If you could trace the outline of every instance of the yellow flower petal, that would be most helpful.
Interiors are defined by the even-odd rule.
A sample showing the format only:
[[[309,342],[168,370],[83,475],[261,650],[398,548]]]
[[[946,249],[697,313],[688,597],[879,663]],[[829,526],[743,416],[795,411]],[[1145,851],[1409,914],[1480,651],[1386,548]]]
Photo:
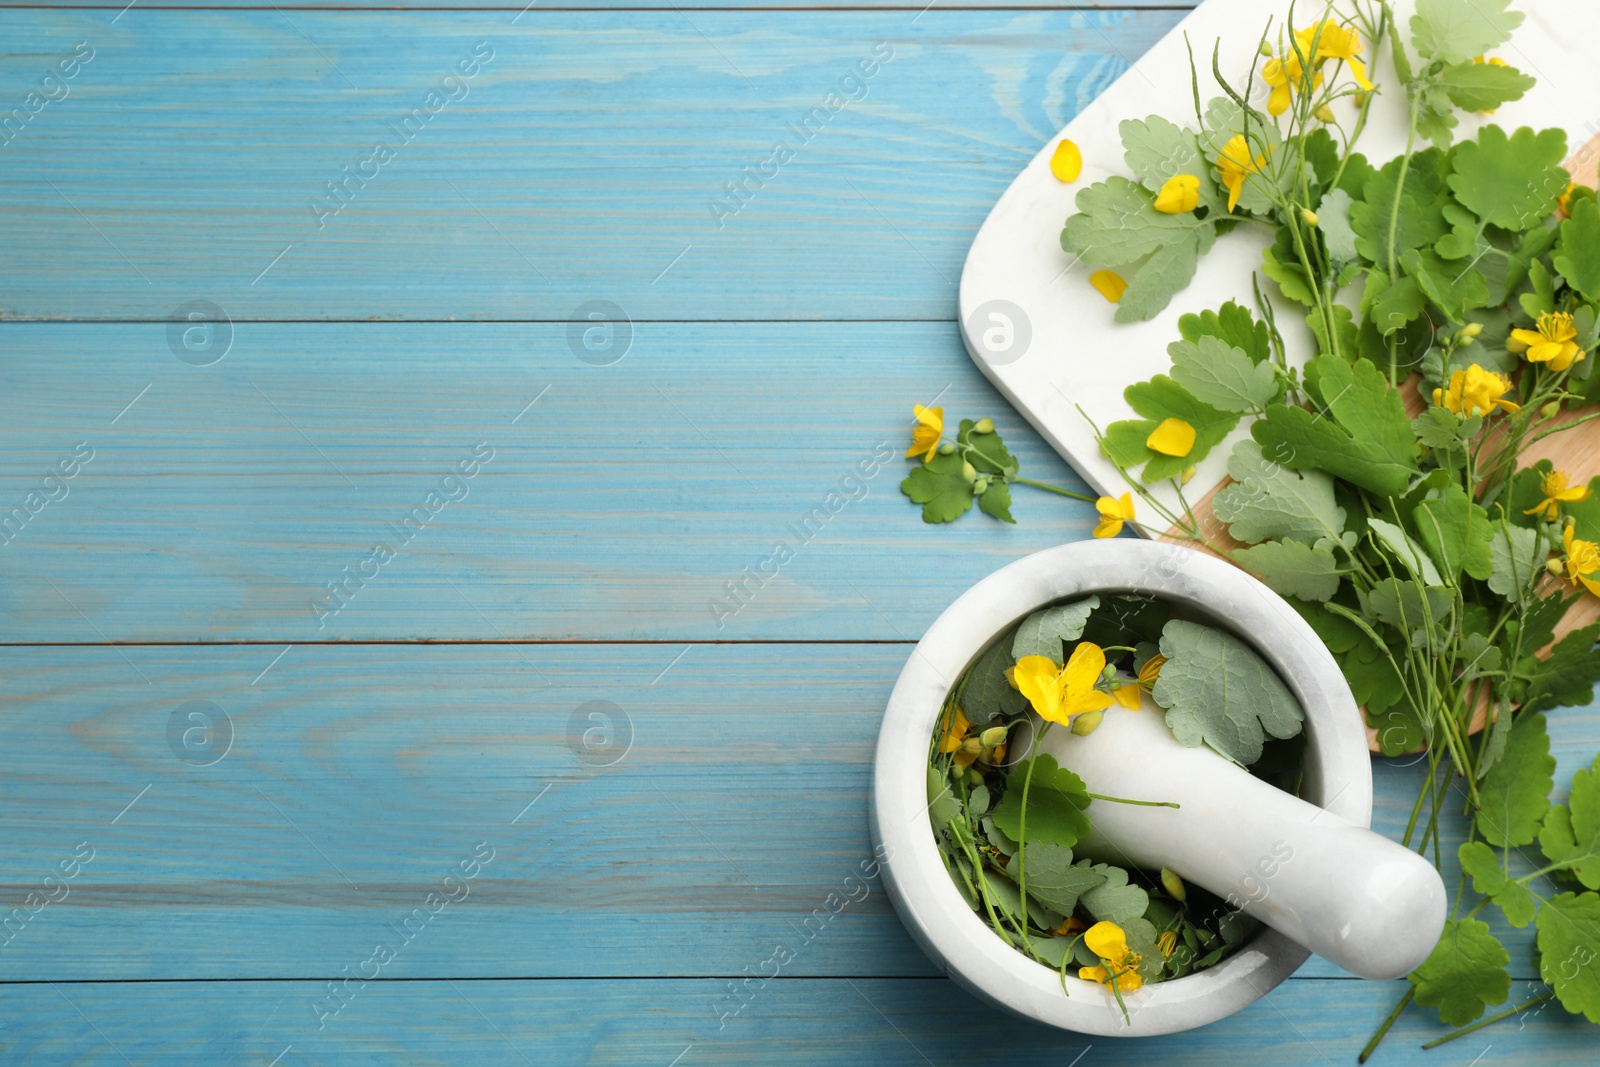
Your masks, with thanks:
[[[1181,457],[1188,455],[1193,449],[1196,438],[1196,432],[1193,426],[1184,420],[1175,418],[1167,418],[1147,437],[1146,445],[1152,450],[1168,456]]]
[[[907,457],[921,456],[925,460],[931,460],[936,452],[942,437],[943,421],[943,408],[926,408],[919,404],[914,404],[914,424],[912,430],[912,445],[906,452]]]
[[[1115,964],[1129,954],[1125,933],[1121,927],[1109,921],[1101,921],[1092,926],[1084,935],[1084,944],[1101,959],[1110,961]]]
[[[1131,493],[1124,493],[1120,498],[1100,497],[1096,502],[1096,508],[1101,517],[1093,532],[1093,536],[1099,538],[1115,537],[1120,532],[1125,521],[1133,521],[1135,514]]]
[[[946,729],[940,745],[940,751],[946,753],[953,752],[961,746],[966,737],[971,725],[961,708],[957,708],[952,719]]]
[[[1128,710],[1140,710],[1142,702],[1142,690],[1136,682],[1131,684],[1124,684],[1113,690],[1110,694],[1117,704]]]
[[[1082,980],[1092,981],[1104,984],[1109,982],[1110,975],[1103,966],[1096,965],[1092,967],[1080,967],[1078,977]]]
[[[1061,669],[1048,658],[1040,656],[1025,656],[1015,666],[1014,677],[1018,691],[1029,701],[1036,713],[1046,720],[1065,724],[1069,717],[1062,708]]]
[[[1124,523],[1122,519],[1111,517],[1102,517],[1092,531],[1092,536],[1100,539],[1116,537],[1122,530]]]
[[[1161,669],[1168,657],[1158,653],[1151,656],[1140,669],[1138,675],[1139,683],[1147,688],[1152,687],[1159,678]]]
[[[1197,208],[1199,201],[1199,177],[1191,174],[1178,174],[1167,180],[1156,197],[1153,206],[1157,211],[1168,214],[1178,214],[1192,212]]]
[[[1081,174],[1083,165],[1081,150],[1075,142],[1064,138],[1058,144],[1051,158],[1050,166],[1052,174],[1061,182],[1068,183],[1076,181]]]
[[[1095,289],[1111,303],[1119,302],[1128,286],[1126,281],[1114,271],[1104,269],[1093,272],[1089,279],[1091,286]]]

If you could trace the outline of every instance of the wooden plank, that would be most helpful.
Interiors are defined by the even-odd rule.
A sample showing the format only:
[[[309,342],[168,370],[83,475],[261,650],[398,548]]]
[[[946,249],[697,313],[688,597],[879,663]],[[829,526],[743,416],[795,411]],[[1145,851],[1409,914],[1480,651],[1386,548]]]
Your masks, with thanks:
[[[111,25],[104,10],[4,10],[0,19],[11,53],[0,59],[0,101],[21,103],[58,59],[86,41],[94,58],[4,146],[0,223],[9,238],[0,271],[0,318],[165,319],[188,302],[207,299],[243,319],[566,319],[589,300],[612,300],[635,319],[951,318],[966,245],[996,196],[1036,147],[1179,19],[1181,11],[929,11],[914,22],[905,12],[797,11],[776,28],[768,12],[533,12],[513,26],[506,12],[180,11],[133,8]],[[481,41],[494,57],[407,141],[393,131]],[[789,130],[826,102],[804,140]],[[397,152],[387,163],[372,162],[379,141]],[[795,155],[768,163],[786,137]],[[894,58],[873,68],[876,42]],[[348,182],[334,200],[325,183]]]
[[[774,979],[749,998],[742,1013],[724,1020],[728,981],[670,978],[605,981],[372,982],[319,1032],[312,1006],[326,986],[309,982],[21,986],[9,988],[0,1009],[5,1025],[0,1044],[17,1063],[198,1064],[306,1064],[470,1063],[478,1067],[641,1065],[648,1067],[779,1064],[830,1067],[844,1062],[904,1067],[1007,1064],[1235,1067],[1242,1063],[1349,1064],[1392,1005],[1397,983],[1292,979],[1238,1015],[1189,1033],[1131,1041],[1092,1039],[1021,1022],[979,1003],[946,979]],[[1426,1054],[1418,1046],[1448,1032],[1419,1009],[1410,1010],[1390,1033],[1376,1062],[1427,1067],[1443,1063],[1491,1067],[1593,1064],[1593,1039],[1587,1025],[1548,1005]]]
[[[14,642],[599,639],[915,639],[964,587],[1022,554],[1089,534],[1092,507],[1019,487],[1011,527],[974,512],[953,526],[929,527],[900,492],[912,401],[939,399],[952,416],[994,416],[1032,478],[1082,488],[1063,463],[1010,413],[965,357],[953,324],[636,324],[631,351],[616,365],[596,368],[575,357],[561,324],[239,324],[227,358],[196,368],[172,356],[163,324],[8,324],[0,380],[0,519],[23,507],[0,547],[0,640]],[[408,541],[397,530],[483,441],[494,457]],[[83,441],[94,453],[56,502],[27,497]],[[393,544],[399,555],[335,602],[326,584],[367,572],[375,543]],[[774,562],[779,541],[794,557]]]
[[[384,974],[388,978],[732,976],[757,967],[775,938],[795,949],[791,975],[923,976],[934,972],[901,927],[875,881],[848,883],[869,856],[865,806],[878,717],[909,647],[902,645],[190,646],[0,649],[0,741],[7,752],[0,829],[0,903],[11,913],[82,845],[93,857],[68,884],[68,895],[5,931],[0,980],[332,978],[369,955],[430,893],[464,893],[442,880],[486,842],[493,853],[459,900],[422,925]],[[1562,788],[1600,745],[1600,717],[1594,710],[1553,713],[1550,722]],[[1420,781],[1417,761],[1383,761],[1377,765],[1376,827],[1398,837]],[[1518,977],[1532,977],[1531,930],[1502,930]],[[834,919],[807,926],[833,893],[856,896]],[[1462,828],[1453,818],[1444,826],[1448,877]],[[610,701],[609,721],[591,720],[592,701]]]

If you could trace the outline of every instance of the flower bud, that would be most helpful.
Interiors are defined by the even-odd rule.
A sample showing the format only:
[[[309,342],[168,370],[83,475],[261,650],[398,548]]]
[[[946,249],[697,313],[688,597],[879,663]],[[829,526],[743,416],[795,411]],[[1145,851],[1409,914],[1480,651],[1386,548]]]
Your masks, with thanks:
[[[939,454],[944,455],[948,455],[953,454],[956,450],[955,444],[947,442],[940,445],[938,449]]]
[[[1103,720],[1104,714],[1102,710],[1096,710],[1078,714],[1071,722],[1071,732],[1079,736],[1086,736],[1094,731]]]
[[[976,495],[981,495],[985,493],[989,487],[990,482],[988,476],[980,476],[974,482],[972,487],[973,491]]]
[[[1005,743],[1007,736],[1007,729],[1003,726],[996,726],[986,729],[980,736],[981,744],[988,748],[993,748]]]
[[[966,752],[975,756],[981,753],[983,746],[981,742],[978,738],[967,738],[962,745],[962,749]]]
[[[964,462],[962,471],[964,479],[970,484],[976,480],[977,474],[975,469],[970,462]]]
[[[1163,867],[1160,872],[1160,879],[1163,886],[1169,894],[1181,903],[1187,903],[1186,887],[1180,877],[1175,872]]]
[[[1357,108],[1361,108],[1365,106],[1368,98],[1367,93],[1363,91],[1358,91],[1353,95],[1353,100]]]
[[[1195,475],[1197,469],[1195,465],[1191,465],[1183,471],[1180,479],[1180,483],[1186,485]]]
[[[1467,324],[1458,332],[1458,337],[1464,340],[1470,340],[1479,336],[1483,330],[1482,324],[1477,322],[1472,322]]]
[[[1262,57],[1269,58],[1273,57],[1273,51],[1272,46],[1264,39],[1258,44],[1258,52]]]
[[[1546,563],[1546,570],[1551,576],[1561,577],[1563,573],[1563,567],[1560,559],[1556,557],[1550,557]]]
[[[968,785],[974,788],[983,784],[983,778],[982,774],[974,769],[968,771]]]
[[[977,421],[973,428],[974,432],[981,434],[989,434],[994,432],[995,426],[991,418],[986,417]]]
[[[1108,681],[1116,679],[1116,669],[1113,665],[1108,663],[1104,667],[1101,673],[1102,678]]]
[[[1561,408],[1561,404],[1559,400],[1552,400],[1544,405],[1541,409],[1540,413],[1542,419],[1547,420],[1555,418],[1560,412]]]
[[[1318,215],[1309,208],[1301,208],[1300,217],[1303,223],[1309,227],[1316,227],[1320,220]]]
[[[1320,121],[1326,124],[1333,124],[1336,120],[1335,115],[1329,105],[1325,104],[1317,108],[1314,113],[1316,118]]]

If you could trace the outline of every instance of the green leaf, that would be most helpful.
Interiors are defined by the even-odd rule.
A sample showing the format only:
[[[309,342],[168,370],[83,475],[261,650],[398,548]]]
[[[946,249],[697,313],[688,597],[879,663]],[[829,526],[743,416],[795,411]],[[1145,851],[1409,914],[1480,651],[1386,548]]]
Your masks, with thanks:
[[[1119,421],[1109,426],[1101,443],[1102,452],[1124,469],[1132,469],[1141,463],[1146,464],[1141,479],[1148,483],[1180,476],[1188,467],[1198,462],[1237,425],[1239,414],[1222,412],[1200,401],[1169,376],[1157,375],[1149,381],[1136,383],[1126,388],[1124,395],[1130,405],[1144,419]],[[1144,441],[1165,418],[1178,418],[1189,423],[1196,431],[1195,443],[1188,455],[1181,457],[1166,456],[1149,449]]]
[[[1353,358],[1359,347],[1359,328],[1350,309],[1341,304],[1331,304],[1331,309],[1334,320],[1334,335],[1338,342],[1337,355],[1341,358]],[[1331,356],[1336,353],[1328,334],[1327,326],[1321,313],[1314,309],[1307,316],[1307,322],[1317,341],[1317,354]]]
[[[1428,586],[1441,586],[1445,583],[1425,549],[1402,528],[1384,520],[1373,517],[1368,519],[1368,526],[1380,543],[1415,576]]]
[[[1485,580],[1493,574],[1492,529],[1486,510],[1474,502],[1460,486],[1452,485],[1442,491],[1435,490],[1417,507],[1413,520],[1421,540],[1444,577],[1454,582],[1463,571],[1474,579]]]
[[[966,684],[961,696],[962,708],[970,723],[976,726],[987,724],[997,717],[1013,717],[1021,713],[1026,706],[1026,699],[1006,681],[1004,671],[1014,663],[1010,653],[1010,641],[1003,638],[978,659],[968,674]]]
[[[1091,802],[1082,780],[1075,773],[1059,767],[1053,756],[1039,754],[1016,765],[1007,777],[1005,794],[990,816],[995,826],[1010,838],[1023,844],[1040,842],[1072,848],[1089,831],[1091,823],[1085,810]],[[1023,794],[1030,764],[1034,767],[1027,799],[1026,835],[1023,832]]]
[[[1600,1024],[1600,967],[1594,964],[1600,948],[1600,894],[1588,893],[1564,893],[1547,900],[1539,913],[1536,926],[1542,979],[1554,988],[1563,1007],[1572,1014],[1582,1014],[1589,1022]]]
[[[1361,359],[1352,364],[1325,356],[1311,360],[1305,369],[1324,399],[1330,414],[1315,414],[1295,406],[1273,406],[1250,429],[1266,455],[1297,469],[1317,468],[1384,497],[1401,495],[1412,477],[1420,473],[1416,465],[1417,445],[1401,396],[1369,360]]]
[[[1367,310],[1368,317],[1373,326],[1386,336],[1421,316],[1426,306],[1426,299],[1418,281],[1414,276],[1404,275],[1386,286]]]
[[[923,521],[932,524],[954,521],[969,510],[973,502],[972,488],[963,475],[964,461],[958,452],[947,455],[937,454],[921,466],[914,468],[901,484],[901,491],[914,502],[923,505],[922,512]]]
[[[1344,532],[1347,512],[1336,504],[1332,478],[1318,470],[1296,471],[1266,458],[1260,445],[1251,439],[1237,442],[1228,461],[1228,472],[1235,481],[1219,492],[1213,502],[1214,515],[1227,524],[1232,537],[1248,544],[1275,538],[1314,543],[1323,538],[1339,538]]]
[[[1078,903],[1098,921],[1106,921],[1124,925],[1140,919],[1148,908],[1149,900],[1147,892],[1142,888],[1128,884],[1129,876],[1125,869],[1104,864],[1095,864],[1086,868],[1104,877],[1103,883],[1082,896]]]
[[[1520,294],[1518,301],[1520,307],[1530,319],[1537,319],[1540,315],[1552,311],[1555,305],[1554,280],[1542,262],[1536,261],[1529,264],[1528,280],[1531,286],[1531,291]]]
[[[1232,301],[1228,302],[1215,312],[1208,310],[1198,314],[1188,313],[1181,316],[1178,323],[1181,336],[1191,342],[1197,342],[1204,336],[1214,337],[1246,353],[1253,362],[1260,363],[1269,359],[1271,355],[1269,328],[1265,322],[1256,320],[1250,310]]]
[[[1462,1026],[1480,1017],[1487,1006],[1503,1003],[1509,994],[1511,979],[1506,967],[1510,960],[1509,955],[1484,922],[1475,919],[1447,920],[1439,941],[1428,957],[1408,978],[1416,992],[1415,1000],[1423,1006],[1437,1008],[1442,1022],[1453,1027]]]
[[[1200,202],[1213,207],[1225,207],[1225,198],[1220,200],[1212,169],[1204,161],[1196,135],[1157,115],[1152,115],[1143,120],[1125,120],[1120,123],[1119,130],[1128,167],[1151,193],[1158,193],[1169,179],[1180,174],[1188,174],[1200,178]]]
[[[1282,739],[1297,735],[1302,727],[1302,710],[1286,686],[1261,657],[1239,639],[1215,628],[1175,619],[1165,625],[1159,648],[1167,658],[1153,692],[1156,702],[1167,709],[1166,722],[1181,743],[1192,748],[1204,743],[1234,762],[1247,766],[1261,757],[1264,735]]]
[[[1465,141],[1455,149],[1448,184],[1460,203],[1491,224],[1513,231],[1528,230],[1555,210],[1557,199],[1570,182],[1569,174],[1561,165],[1568,151],[1565,131],[1553,128],[1537,133],[1525,126],[1509,136],[1497,125],[1484,126],[1476,141]]]
[[[1026,889],[1029,896],[1064,915],[1070,915],[1083,894],[1105,883],[1105,876],[1089,867],[1074,866],[1071,848],[1036,842],[1024,845],[1022,861],[1014,855],[1006,866],[1007,875],[1020,884],[1019,876],[1025,863],[1027,880]]]
[[[1436,586],[1421,587],[1415,581],[1387,578],[1378,581],[1367,595],[1366,605],[1377,620],[1395,628],[1408,636],[1431,625],[1435,634],[1442,633],[1452,614],[1453,596],[1450,590]]]
[[[1172,378],[1201,402],[1221,411],[1237,413],[1263,407],[1278,396],[1279,390],[1272,363],[1253,361],[1247,353],[1215,337],[1206,336],[1196,341],[1181,340],[1168,345],[1168,352],[1173,361]]]
[[[1515,928],[1523,928],[1534,919],[1536,908],[1535,897],[1525,886],[1510,878],[1492,849],[1482,841],[1474,841],[1460,846],[1458,855],[1463,871],[1472,877],[1474,890],[1482,895],[1490,897],[1506,916],[1508,922]]]
[[[1490,542],[1491,568],[1488,583],[1491,590],[1514,602],[1519,602],[1523,594],[1530,589],[1543,573],[1543,554],[1539,549],[1539,540],[1536,531],[1503,520],[1492,525]]]
[[[1221,153],[1233,136],[1242,135],[1247,138],[1252,156],[1264,156],[1267,162],[1262,171],[1251,174],[1245,180],[1238,203],[1239,210],[1265,215],[1274,212],[1270,191],[1276,185],[1281,191],[1295,174],[1291,168],[1279,164],[1280,154],[1272,150],[1282,139],[1277,124],[1260,112],[1251,108],[1248,117],[1236,102],[1226,97],[1217,97],[1208,103],[1205,118],[1205,132],[1199,137],[1207,156],[1208,170],[1215,168]]]
[[[1325,548],[1308,546],[1298,540],[1270,541],[1233,552],[1235,562],[1258,577],[1270,588],[1281,595],[1297,597],[1307,601],[1326,602],[1336,593],[1343,574],[1333,554]]]
[[[1212,247],[1216,234],[1214,226],[1206,225],[1198,228],[1136,264],[1123,267],[1119,272],[1128,285],[1117,305],[1114,320],[1119,323],[1146,321],[1165,309],[1176,294],[1186,288],[1195,275],[1199,260]]]
[[[1324,195],[1316,210],[1319,229],[1323,232],[1324,244],[1330,258],[1337,262],[1350,262],[1357,259],[1356,235],[1351,222],[1351,212],[1354,202],[1350,194],[1341,189],[1335,189]]]
[[[1421,443],[1435,450],[1464,451],[1473,435],[1482,427],[1483,416],[1471,416],[1466,418],[1443,407],[1431,406],[1412,422],[1412,429]]]
[[[1551,261],[1567,283],[1591,303],[1600,303],[1600,206],[1591,198],[1574,198],[1570,204],[1570,217],[1560,225],[1560,245]]]
[[[1553,863],[1560,864],[1589,889],[1600,889],[1600,755],[1589,769],[1579,769],[1575,774],[1568,806],[1552,805],[1539,834],[1540,848]]]
[[[1484,54],[1504,44],[1523,20],[1522,13],[1506,10],[1513,0],[1418,0],[1411,25],[1414,46],[1421,55],[1428,59],[1459,63]]]
[[[930,817],[936,832],[942,832],[961,811],[960,801],[954,794],[948,778],[931,765],[927,768],[926,787]]]
[[[1011,500],[1009,486],[1003,481],[991,481],[987,489],[978,499],[980,510],[994,518],[1009,523],[1015,522],[1009,511]]]
[[[1442,154],[1432,150],[1414,155],[1401,188],[1400,160],[1396,159],[1370,174],[1364,183],[1361,199],[1351,205],[1350,218],[1358,252],[1386,276],[1398,271],[1398,257],[1407,250],[1432,246],[1448,232],[1440,197],[1443,187],[1439,176]],[[1393,258],[1390,252],[1392,226]]]
[[[1011,645],[1011,657],[1015,662],[1026,656],[1044,656],[1059,666],[1065,663],[1065,642],[1076,642],[1081,637],[1090,615],[1100,604],[1099,597],[1091,596],[1085,599],[1044,608],[1030,614],[1019,625]]]
[[[1525,686],[1518,695],[1524,711],[1537,711],[1560,706],[1587,705],[1593,698],[1594,686],[1600,679],[1600,655],[1595,655],[1592,648],[1600,635],[1600,622],[1572,631],[1552,648],[1549,656],[1542,660],[1529,656],[1517,665]]]
[[[1556,762],[1550,752],[1543,714],[1522,711],[1514,722],[1504,754],[1490,769],[1478,786],[1480,807],[1475,818],[1479,831],[1490,843],[1502,848],[1525,845],[1535,841],[1540,823],[1550,806],[1548,795],[1553,787],[1553,774]]]
[[[1526,91],[1535,85],[1535,79],[1510,66],[1467,61],[1447,68],[1438,74],[1436,81],[1456,107],[1469,111],[1485,112],[1494,110],[1508,102],[1520,99]]]
[[[1415,279],[1422,294],[1435,304],[1450,322],[1463,322],[1467,311],[1485,306],[1489,301],[1489,291],[1482,272],[1447,263],[1432,251],[1413,249],[1401,254],[1401,264],[1407,275]]]
[[[1285,298],[1295,301],[1309,308],[1316,306],[1317,300],[1313,282],[1306,276],[1302,268],[1296,263],[1280,261],[1271,247],[1263,250],[1262,272],[1276,283]]]
[[[1019,463],[1008,451],[999,432],[977,433],[973,420],[961,420],[957,437],[958,455],[971,462],[978,473],[1012,475],[1019,469]]]

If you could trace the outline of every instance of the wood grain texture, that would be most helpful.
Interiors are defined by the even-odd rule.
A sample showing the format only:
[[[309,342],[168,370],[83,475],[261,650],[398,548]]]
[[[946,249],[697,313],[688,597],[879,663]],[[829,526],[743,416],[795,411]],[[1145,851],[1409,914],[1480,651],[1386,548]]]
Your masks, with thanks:
[[[964,250],[995,197],[1038,147],[1179,19],[1183,12],[930,11],[914,24],[905,12],[698,12],[690,25],[679,12],[545,13],[510,26],[506,12],[191,12],[134,8],[112,26],[103,11],[0,11],[6,39],[28,43],[0,61],[0,100],[23,99],[56,58],[84,40],[96,50],[64,99],[43,109],[1,150],[0,223],[9,239],[0,270],[0,317],[164,320],[182,303],[205,298],[242,319],[566,319],[586,300],[613,300],[635,319],[951,318]],[[391,131],[482,40],[495,52],[457,103],[444,105],[406,145]],[[894,55],[804,142],[789,131],[868,60],[877,41]],[[350,183],[342,212],[320,218],[307,206],[384,140],[398,155]],[[801,142],[786,165],[766,164],[782,139]],[[721,220],[709,203],[745,205]],[[773,175],[745,179],[746,165]],[[738,201],[724,187],[743,182]]]
[[[1133,1041],[1085,1038],[1019,1022],[979,1004],[946,979],[775,979],[748,1000],[743,1011],[719,1025],[721,1005],[732,998],[725,981],[662,978],[621,981],[372,982],[319,1032],[310,1004],[326,987],[307,982],[146,985],[39,985],[10,988],[0,1010],[0,1046],[15,1062],[132,1064],[136,1067],[197,1064],[261,1064],[281,1054],[280,1067],[310,1064],[469,1064],[475,1067],[681,1067],[767,1065],[911,1067],[1040,1063],[1066,1067],[1238,1067],[1239,1063],[1348,1064],[1390,1007],[1394,983],[1291,979],[1266,999],[1225,1020],[1187,1034]],[[1588,1030],[1548,1008],[1427,1054],[1418,1046],[1438,1033],[1410,1014],[1395,1027],[1374,1064],[1497,1067],[1593,1064],[1593,1041]]]
[[[1021,554],[1088,535],[1093,509],[1037,490],[1018,488],[1013,527],[974,512],[951,526],[927,526],[901,492],[912,402],[939,399],[953,418],[995,416],[1032,478],[1084,488],[993,392],[965,355],[953,324],[636,324],[632,350],[615,366],[593,367],[573,356],[562,324],[244,324],[222,362],[197,369],[172,356],[163,325],[9,324],[0,376],[0,518],[5,518],[80,441],[96,450],[59,501],[46,504],[0,547],[0,633],[5,641],[697,639],[916,639],[960,589]],[[495,452],[459,501],[448,504],[404,545],[395,528],[483,441]],[[311,607],[332,602],[326,586],[363,567],[378,541],[399,550],[331,619]],[[769,564],[780,541],[795,555]]]
[[[809,939],[806,923],[870,856],[864,807],[880,714],[909,645],[425,646],[235,647],[11,648],[0,651],[0,702],[8,764],[1,817],[0,905],[14,909],[83,841],[95,852],[62,901],[46,906],[0,947],[0,980],[327,978],[356,965],[482,841],[496,851],[463,900],[444,909],[383,974],[395,978],[727,976],[759,963],[771,937],[797,943],[791,974],[909,976],[932,974],[876,886]],[[1398,838],[1421,780],[1416,760],[1377,764],[1376,828]],[[1600,745],[1600,719],[1572,710],[1550,716],[1561,790]],[[168,731],[193,700],[211,703],[210,719],[232,728],[174,743]],[[1503,929],[1519,977],[1531,977],[1531,932]],[[585,736],[590,701],[612,701],[612,732]],[[1463,828],[1451,818],[1442,839],[1449,879]],[[1317,960],[1305,974],[1340,974]]]

